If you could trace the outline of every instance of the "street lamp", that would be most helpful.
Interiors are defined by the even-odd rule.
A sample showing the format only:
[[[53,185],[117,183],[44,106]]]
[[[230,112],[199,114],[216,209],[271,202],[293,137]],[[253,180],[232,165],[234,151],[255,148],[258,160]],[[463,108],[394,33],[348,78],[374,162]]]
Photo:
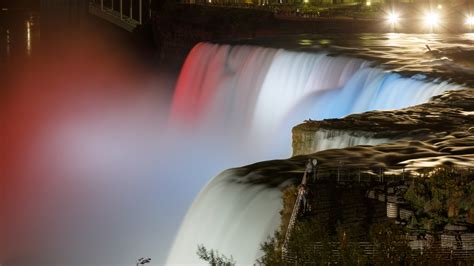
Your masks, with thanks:
[[[399,22],[400,18],[400,15],[399,14],[395,12],[392,12],[388,14],[387,19],[388,22],[393,25]]]
[[[466,18],[465,24],[471,29],[469,30],[472,30],[474,26],[474,16],[470,15],[469,14]]]
[[[440,15],[436,12],[427,12],[429,13],[425,14],[424,21],[427,27],[428,27],[431,29],[433,29],[439,25],[441,21]]]

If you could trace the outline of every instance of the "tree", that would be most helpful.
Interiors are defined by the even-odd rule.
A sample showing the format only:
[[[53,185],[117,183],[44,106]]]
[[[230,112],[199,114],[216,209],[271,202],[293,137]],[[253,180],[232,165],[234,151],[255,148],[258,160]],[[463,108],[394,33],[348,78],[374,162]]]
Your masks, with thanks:
[[[229,258],[224,255],[220,254],[218,251],[214,250],[207,250],[203,245],[199,245],[198,248],[197,254],[199,257],[201,259],[208,262],[210,266],[232,266],[237,265],[232,256]]]
[[[409,264],[412,256],[412,251],[408,244],[408,242],[404,236],[404,232],[401,226],[395,224],[391,222],[387,222],[379,224],[374,224],[371,228],[370,237],[371,235],[371,241],[374,245],[376,250],[375,251],[376,256],[374,257],[374,261],[378,264],[402,265]]]

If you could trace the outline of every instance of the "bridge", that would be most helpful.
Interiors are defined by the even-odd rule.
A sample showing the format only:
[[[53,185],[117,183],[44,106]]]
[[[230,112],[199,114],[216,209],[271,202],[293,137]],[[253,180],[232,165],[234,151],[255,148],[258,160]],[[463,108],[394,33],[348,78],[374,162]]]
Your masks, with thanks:
[[[118,26],[130,32],[132,32],[136,27],[145,23],[151,18],[152,12],[151,5],[152,7],[152,0],[90,0],[88,8],[90,14],[94,15]]]

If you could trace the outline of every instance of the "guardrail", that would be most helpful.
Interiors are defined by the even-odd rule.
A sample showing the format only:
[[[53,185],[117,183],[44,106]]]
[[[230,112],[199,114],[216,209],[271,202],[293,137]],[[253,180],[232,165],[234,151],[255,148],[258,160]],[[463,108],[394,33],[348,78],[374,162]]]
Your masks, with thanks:
[[[132,32],[135,28],[143,23],[145,19],[149,19],[151,16],[151,2],[148,0],[119,0],[117,1],[113,0],[109,1],[101,0],[90,0],[89,3],[89,13],[96,16],[101,18],[122,28],[128,31]]]
[[[459,249],[444,248],[440,246],[441,242],[436,242],[434,247],[423,249],[418,249],[412,250],[411,255],[414,258],[421,256],[425,256],[441,261],[459,261],[474,260],[474,250],[458,248]],[[318,253],[324,250],[330,252],[330,258],[337,262],[341,255],[341,242],[330,242],[326,243],[318,242],[313,242],[301,247],[303,249],[309,253],[310,252]],[[371,242],[349,242],[345,244],[347,246],[351,245],[357,247],[361,251],[361,255],[374,261],[377,261],[377,256],[385,256],[387,252]],[[291,249],[287,249],[283,251],[282,260],[287,263],[297,264],[299,260],[301,262]],[[314,263],[317,261],[305,260],[304,259],[303,264],[310,263]]]

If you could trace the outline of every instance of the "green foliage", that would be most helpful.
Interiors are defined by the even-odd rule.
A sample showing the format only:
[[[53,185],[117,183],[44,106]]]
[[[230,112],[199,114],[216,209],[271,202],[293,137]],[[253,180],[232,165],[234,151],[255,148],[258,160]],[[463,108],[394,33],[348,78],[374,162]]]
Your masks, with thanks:
[[[405,193],[404,197],[416,211],[417,221],[418,224],[414,224],[415,220],[411,220],[410,227],[415,228],[422,228],[426,230],[441,230],[446,223],[468,222],[469,212],[474,206],[474,176],[470,171],[466,170],[440,167],[442,168],[436,168],[430,171],[423,171],[422,176],[417,180],[413,182]]]
[[[199,258],[209,263],[209,265],[214,266],[233,266],[237,263],[233,260],[232,256],[229,258],[221,254],[217,251],[210,249],[212,250],[207,250],[203,245],[199,245],[198,248],[197,254]]]
[[[377,256],[374,257],[374,261],[378,264],[386,264],[384,263],[392,264],[401,265],[405,264],[410,261],[411,257],[411,249],[408,244],[407,240],[403,237],[405,233],[401,227],[391,222],[387,222],[380,224],[374,224],[371,228],[370,233],[371,241],[376,247],[376,251]]]
[[[296,264],[305,263],[309,261],[321,265],[336,262],[343,265],[363,265],[369,260],[363,255],[363,251],[354,240],[351,228],[343,228],[339,226],[336,228],[337,234],[330,234],[332,231],[327,224],[323,224],[317,217],[303,219],[298,222],[293,231],[287,247],[291,251],[291,255],[296,257]],[[261,245],[261,249],[264,254],[257,262],[260,265],[281,265],[285,263],[282,260],[282,252],[281,247],[284,239],[278,231],[273,237]],[[317,249],[311,247],[316,241],[319,246]],[[338,251],[339,256],[335,252],[336,248]],[[334,243],[339,243],[335,247]]]
[[[390,222],[373,224],[370,228],[369,236],[363,241],[368,241],[374,248],[374,256],[366,256],[356,237],[367,228],[356,225],[349,227],[336,223],[330,223],[317,216],[301,218],[296,224],[287,247],[292,257],[296,259],[295,265],[309,263],[316,265],[336,264],[341,265],[441,265],[445,255],[441,254],[435,249],[428,248],[420,252],[411,250],[406,234],[405,227]],[[447,168],[438,168],[431,171],[424,171],[421,177],[410,185],[404,196],[407,201],[415,210],[415,215],[411,219],[406,227],[414,231],[439,231],[449,222],[467,222],[474,223],[474,179],[473,173]],[[283,191],[284,208],[281,213],[283,222],[281,228],[274,236],[260,246],[264,254],[256,263],[263,265],[284,265],[286,261],[282,261],[282,247],[284,240],[284,234],[295,198],[297,188],[293,187]]]
[[[266,265],[270,266],[277,265],[283,265],[284,263],[282,260],[282,254],[281,245],[278,243],[282,243],[284,237],[277,231],[273,237],[269,238],[270,239],[262,244],[261,245],[261,250],[264,254],[262,257],[257,260],[257,264],[260,265]]]
[[[368,260],[366,256],[364,256],[364,250],[359,246],[358,242],[352,241],[350,240],[355,240],[354,236],[354,231],[350,228],[345,228],[339,227],[336,229],[339,245],[338,247],[339,251],[339,256],[332,258],[332,262],[337,262],[337,264],[348,265],[364,265],[368,263]]]
[[[322,224],[316,217],[311,217],[313,218],[303,220],[297,223],[292,233],[288,246],[289,250],[292,250],[298,259],[298,262],[302,262],[307,261],[310,259],[318,261],[326,261],[330,259],[331,255],[331,249],[329,245],[330,238],[329,237],[327,225]],[[310,249],[302,248],[309,243],[313,243],[317,241],[322,244],[322,248],[318,251],[314,249]]]
[[[290,219],[297,196],[298,191],[298,187],[293,185],[291,185],[283,190],[282,193],[283,208],[280,212],[281,219],[280,232],[283,237],[286,233],[287,227]]]

